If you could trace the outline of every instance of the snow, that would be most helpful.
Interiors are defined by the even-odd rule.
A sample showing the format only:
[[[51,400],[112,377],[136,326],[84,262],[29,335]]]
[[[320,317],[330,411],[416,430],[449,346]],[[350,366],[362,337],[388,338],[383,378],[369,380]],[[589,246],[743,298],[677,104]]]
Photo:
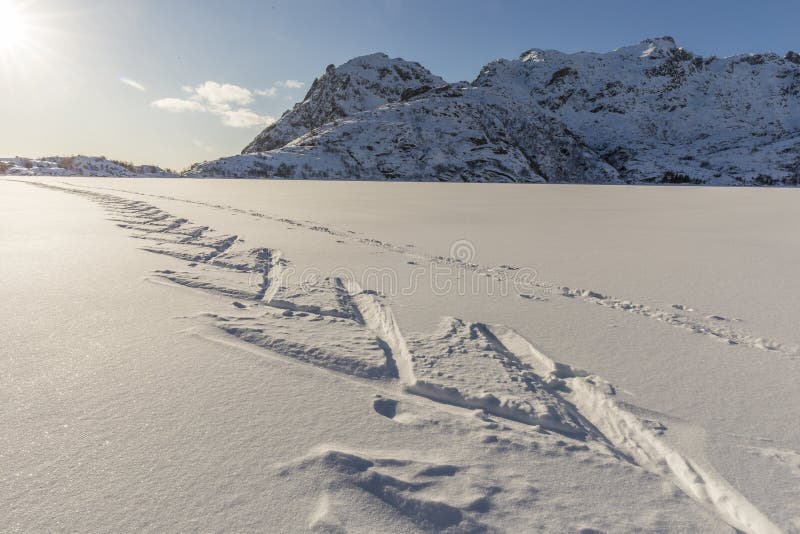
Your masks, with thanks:
[[[448,84],[416,63],[377,54],[355,58],[339,67],[330,66],[301,101],[263,132],[238,155],[193,165],[186,175],[221,177],[497,182],[682,183],[725,185],[797,185],[800,175],[800,62],[795,54],[750,54],[724,58],[699,56],[678,46],[672,37],[660,37],[605,53],[581,52],[570,54],[552,50],[530,49],[515,60],[499,59],[484,66],[474,81]]]
[[[77,156],[56,156],[37,159],[16,157],[12,158],[0,158],[0,175],[35,176],[84,176],[149,177],[173,177],[177,175],[154,165],[137,165],[113,160],[109,160],[104,157]]]
[[[285,145],[291,141],[331,121],[352,115],[361,111],[376,109],[386,103],[399,100],[405,91],[425,86],[434,87],[445,83],[443,79],[434,75],[417,63],[398,58],[392,59],[382,52],[355,58],[338,67],[330,65],[322,76],[313,83],[303,101],[297,104],[283,115],[279,121],[266,129],[250,144],[243,150],[243,154],[271,150]]]
[[[666,181],[683,178],[696,182],[721,185],[789,183],[797,184],[796,157],[798,147],[798,121],[800,117],[800,69],[788,53],[785,58],[774,54],[753,54],[722,58],[699,56],[677,46],[671,37],[648,40],[604,54],[584,52],[569,54],[556,51],[537,51],[537,61],[529,61],[530,54],[514,61],[500,60],[486,65],[474,83],[548,109],[593,150],[615,166],[627,181]]]
[[[218,180],[46,179],[0,179],[0,237],[3,310],[1,376],[6,408],[0,441],[3,514],[9,530],[445,531],[560,531],[779,532],[800,529],[798,399],[798,309],[800,290],[793,272],[800,248],[793,223],[798,198],[795,190],[609,186],[365,183]]]
[[[313,134],[307,134],[292,141],[278,151],[235,156],[196,166],[187,173],[190,177],[210,174],[221,176],[278,176],[303,179],[318,178],[441,181],[543,182],[549,180],[571,181],[576,175],[593,182],[612,182],[617,180],[617,172],[588,152],[561,125],[537,112],[509,101],[489,91],[464,84],[439,87],[395,106],[385,106],[318,127]]]

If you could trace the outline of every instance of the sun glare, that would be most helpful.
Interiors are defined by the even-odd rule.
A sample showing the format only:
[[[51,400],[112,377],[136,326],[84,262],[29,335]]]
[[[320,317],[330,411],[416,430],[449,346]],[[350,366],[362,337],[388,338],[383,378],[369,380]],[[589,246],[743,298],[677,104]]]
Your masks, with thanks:
[[[23,44],[26,36],[26,23],[21,13],[15,4],[10,0],[0,0],[0,50],[7,50]]]
[[[19,4],[13,0],[0,0],[0,51],[12,50],[27,45],[30,38],[31,28],[30,22],[23,9],[21,9]]]
[[[74,35],[62,29],[70,26],[64,22],[64,17],[69,17],[69,11],[46,9],[38,2],[42,0],[0,0],[0,83],[7,85],[9,79],[19,80],[30,79],[50,73],[54,67],[66,67],[74,55],[65,52],[74,39]]]

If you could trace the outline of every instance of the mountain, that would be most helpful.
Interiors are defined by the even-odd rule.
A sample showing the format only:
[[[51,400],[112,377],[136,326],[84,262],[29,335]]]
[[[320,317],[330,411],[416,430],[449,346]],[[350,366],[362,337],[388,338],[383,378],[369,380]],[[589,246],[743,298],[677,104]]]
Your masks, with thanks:
[[[179,175],[172,172],[153,165],[134,165],[130,163],[114,160],[109,160],[102,156],[97,157],[85,156],[54,156],[36,159],[16,157],[12,158],[0,158],[0,175],[59,176],[101,176],[124,177],[174,177]]]
[[[250,176],[314,179],[444,180],[449,181],[521,181],[525,182],[568,181],[575,175],[596,182],[608,182],[617,180],[617,172],[589,150],[558,121],[487,90],[462,83],[430,88],[424,87],[398,102],[330,122],[276,150],[225,158],[193,168],[189,175]]]
[[[305,99],[263,132],[240,155],[194,165],[187,175],[339,179],[625,183],[793,184],[800,182],[800,54],[753,54],[722,58],[698,56],[678,46],[671,37],[662,37],[605,53],[528,50],[514,60],[495,60],[484,67],[474,81],[448,84],[416,63],[375,54],[354,59],[339,67],[329,66],[324,75],[314,82]]]
[[[313,129],[335,120],[349,116],[361,111],[371,110],[389,102],[397,102],[404,93],[423,87],[434,87],[445,83],[443,79],[432,74],[418,63],[389,58],[386,54],[377,53],[355,58],[340,66],[329,65],[322,77],[314,81],[304,100],[285,113],[280,120],[268,127],[243,150],[243,154],[272,150],[283,146]]]
[[[313,83],[304,100],[261,133],[240,155],[195,165],[186,174],[192,176],[264,177],[334,179],[460,181],[570,181],[575,177],[600,182],[612,182],[618,179],[617,172],[590,150],[557,120],[538,109],[523,105],[496,92],[464,83],[448,84],[416,63],[398,59],[390,59],[384,53],[354,58],[340,67],[329,66],[324,75]]]
[[[474,86],[489,88],[514,100],[546,109],[618,170],[626,181],[685,181],[707,183],[797,183],[800,176],[800,56],[790,51],[784,58],[774,54],[753,54],[722,58],[699,56],[677,46],[671,37],[663,37],[603,54],[584,52],[571,54],[533,49],[524,53],[516,60],[497,60],[484,67],[475,81]]]

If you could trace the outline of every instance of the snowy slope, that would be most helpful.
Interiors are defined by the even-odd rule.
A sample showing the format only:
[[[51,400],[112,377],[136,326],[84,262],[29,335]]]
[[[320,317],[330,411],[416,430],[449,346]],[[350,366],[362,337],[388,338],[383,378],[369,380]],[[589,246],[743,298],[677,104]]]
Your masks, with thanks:
[[[665,37],[603,53],[528,50],[515,60],[497,60],[485,66],[473,83],[447,84],[418,65],[379,54],[357,58],[337,68],[331,67],[312,87],[305,99],[263,132],[238,156],[194,165],[187,174],[202,176],[469,181],[632,182],[661,182],[768,185],[797,183],[800,173],[800,57],[796,54],[755,54],[722,59],[699,57],[677,46],[672,38]]]
[[[243,150],[243,154],[270,150],[279,148],[315,128],[361,111],[374,109],[388,102],[398,101],[405,92],[412,91],[424,86],[431,87],[442,85],[445,81],[417,63],[398,58],[392,59],[381,52],[355,58],[340,66],[329,65],[323,75],[314,82],[303,100],[283,115],[279,121],[265,129]]]
[[[514,182],[572,181],[576,177],[594,182],[612,182],[617,180],[617,172],[588,149],[559,122],[532,108],[488,90],[461,83],[420,89],[421,93],[396,103],[331,122],[289,143],[279,150],[236,156],[196,166],[189,171],[190,175],[283,177],[288,178],[315,178],[493,182]]]
[[[22,158],[18,157],[10,158],[0,158],[0,174],[24,176],[99,176],[132,177],[138,176],[151,177],[173,177],[177,175],[154,165],[134,165],[129,163],[106,159],[105,157],[75,156],[56,156],[38,159]]]
[[[678,46],[671,37],[645,41],[604,54],[585,52],[571,54],[533,49],[523,53],[518,60],[498,60],[484,67],[474,84],[492,88],[514,99],[545,108],[619,169],[624,177],[633,181],[694,181],[730,184],[743,183],[797,183],[800,172],[800,59],[792,52],[783,57],[773,54],[753,54],[722,58],[698,56]]]

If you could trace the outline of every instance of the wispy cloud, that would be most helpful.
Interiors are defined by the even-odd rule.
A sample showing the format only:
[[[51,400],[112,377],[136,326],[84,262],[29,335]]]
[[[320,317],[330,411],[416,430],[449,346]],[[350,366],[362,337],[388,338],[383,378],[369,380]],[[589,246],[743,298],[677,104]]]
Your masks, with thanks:
[[[306,84],[304,82],[297,80],[282,80],[274,83],[270,88],[255,90],[251,93],[256,96],[270,98],[277,98],[281,92],[282,93],[281,89],[289,90],[291,93],[295,90],[304,88]],[[294,95],[283,95],[283,100],[292,100],[296,98],[296,94]]]
[[[162,110],[174,113],[197,111],[206,111],[206,108],[200,103],[196,101],[176,98],[164,98],[152,102],[151,106]]]
[[[306,84],[302,81],[289,79],[290,80],[285,80],[276,82],[276,85],[286,88],[291,89],[300,89],[304,88]]]
[[[146,92],[146,88],[140,83],[132,79],[124,77],[122,77],[118,80],[122,83],[137,90],[142,92]]]
[[[265,126],[275,121],[274,117],[259,114],[245,106],[253,102],[255,93],[260,96],[262,91],[253,91],[236,85],[211,81],[207,81],[198,86],[183,86],[182,90],[190,95],[186,98],[166,98],[154,101],[150,105],[156,108],[175,113],[186,112],[206,112],[219,116],[223,125],[235,128],[248,128],[256,126]]]
[[[276,97],[278,93],[278,89],[275,87],[271,87],[271,88],[253,91],[255,95],[265,97],[272,98]]]
[[[244,108],[242,109],[227,111],[221,113],[223,124],[230,127],[239,128],[247,128],[255,126],[266,126],[276,121],[273,116],[262,116],[249,109]]]

